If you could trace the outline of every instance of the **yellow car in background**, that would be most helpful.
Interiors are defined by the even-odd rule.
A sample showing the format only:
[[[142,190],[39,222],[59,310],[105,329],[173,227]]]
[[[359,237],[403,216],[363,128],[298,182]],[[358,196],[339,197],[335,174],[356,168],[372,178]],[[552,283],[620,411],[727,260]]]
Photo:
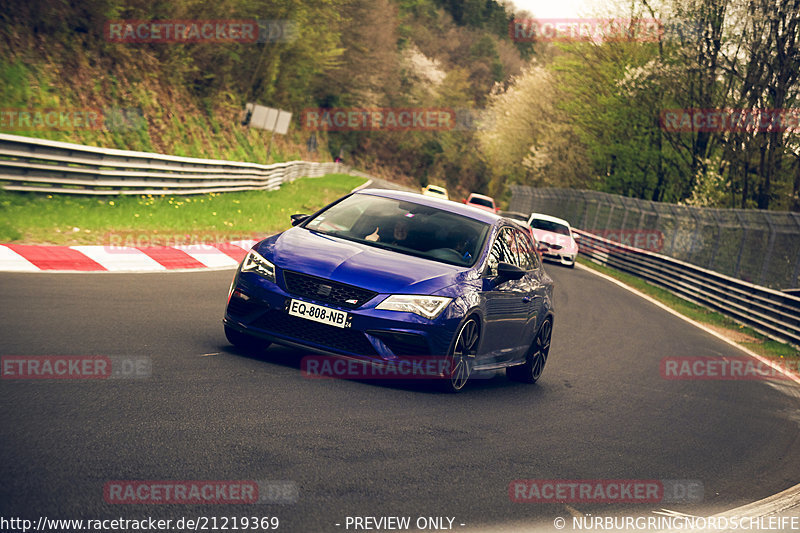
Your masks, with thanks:
[[[421,193],[426,196],[436,197],[449,200],[449,197],[447,191],[444,187],[441,187],[433,185],[428,185],[422,189]]]

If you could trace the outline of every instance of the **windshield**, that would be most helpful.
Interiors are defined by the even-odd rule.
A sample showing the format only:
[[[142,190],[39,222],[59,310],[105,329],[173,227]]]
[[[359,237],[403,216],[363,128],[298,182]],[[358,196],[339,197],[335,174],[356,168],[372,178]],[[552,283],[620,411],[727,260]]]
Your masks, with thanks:
[[[569,236],[570,232],[568,227],[560,223],[552,221],[540,219],[532,219],[530,222],[530,226],[535,229],[546,231],[563,235]]]
[[[474,264],[488,232],[489,224],[435,208],[424,206],[411,202],[360,194],[355,194],[325,210],[303,225],[307,229],[356,241],[397,252],[461,266],[470,266]]]

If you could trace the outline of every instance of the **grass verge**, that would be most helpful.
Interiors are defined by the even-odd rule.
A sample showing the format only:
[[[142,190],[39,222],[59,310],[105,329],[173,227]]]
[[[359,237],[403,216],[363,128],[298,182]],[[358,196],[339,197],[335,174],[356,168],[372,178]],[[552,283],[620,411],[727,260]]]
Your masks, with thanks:
[[[313,212],[365,182],[363,178],[340,174],[332,174],[318,178],[303,178],[283,185],[277,191],[253,191],[184,196],[119,196],[104,198],[86,196],[54,195],[0,191],[0,242],[24,244],[146,246],[220,242],[249,238],[260,238],[289,228],[291,214]]]
[[[681,298],[660,287],[634,276],[603,265],[599,265],[583,257],[579,257],[578,262],[585,266],[614,278],[664,304],[683,315],[705,325],[742,346],[760,355],[774,359],[788,359],[800,362],[800,352],[793,346],[772,340],[720,313]]]

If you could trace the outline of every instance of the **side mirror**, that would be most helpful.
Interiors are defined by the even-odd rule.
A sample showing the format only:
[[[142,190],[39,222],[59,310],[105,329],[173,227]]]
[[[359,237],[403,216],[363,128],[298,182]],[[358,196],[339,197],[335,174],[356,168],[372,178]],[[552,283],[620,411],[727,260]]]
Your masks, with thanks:
[[[304,214],[294,214],[289,218],[291,218],[291,222],[292,226],[296,226],[304,221],[309,218],[310,215]]]
[[[500,262],[497,267],[497,271],[498,273],[494,281],[495,286],[499,285],[507,281],[521,279],[526,273],[526,271],[515,265],[504,262]]]

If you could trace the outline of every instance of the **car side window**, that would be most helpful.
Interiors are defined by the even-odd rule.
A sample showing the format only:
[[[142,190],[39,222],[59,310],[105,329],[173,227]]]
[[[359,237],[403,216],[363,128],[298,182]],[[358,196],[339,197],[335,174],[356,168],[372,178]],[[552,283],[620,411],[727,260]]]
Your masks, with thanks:
[[[497,275],[497,267],[499,262],[503,260],[503,254],[501,241],[498,235],[492,245],[488,260],[486,273],[488,277],[493,277]]]
[[[488,264],[487,275],[493,277],[497,275],[497,265],[501,262],[507,262],[519,266],[518,256],[516,252],[517,246],[514,235],[510,228],[502,228],[494,241],[489,257]]]
[[[516,232],[510,228],[505,228],[505,232],[504,236],[505,246],[508,251],[506,262],[516,266],[520,266],[519,254],[519,250],[514,233]]]
[[[526,270],[538,269],[538,256],[533,250],[533,246],[527,235],[523,232],[516,230],[515,232],[518,245],[518,253],[520,262],[519,266]]]
[[[540,257],[536,250],[536,246],[535,241],[531,238],[526,238],[529,245],[529,255],[533,270],[534,269],[539,269],[541,266],[541,262]]]

